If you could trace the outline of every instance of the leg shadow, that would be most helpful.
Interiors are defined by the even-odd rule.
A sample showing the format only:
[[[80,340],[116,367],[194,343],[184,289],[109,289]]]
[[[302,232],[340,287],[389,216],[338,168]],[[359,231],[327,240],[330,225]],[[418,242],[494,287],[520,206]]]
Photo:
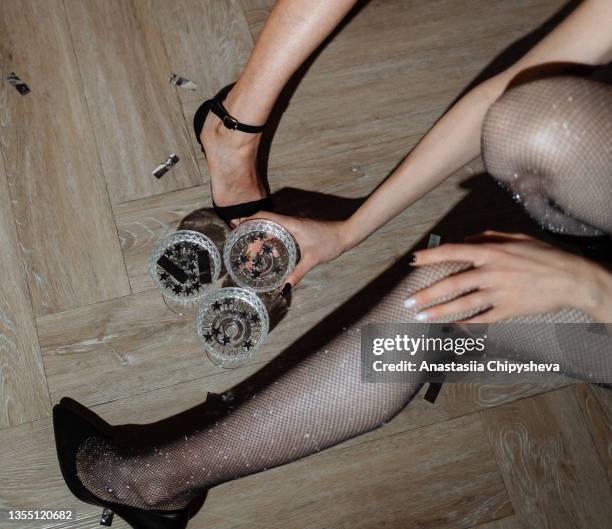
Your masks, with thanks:
[[[425,247],[428,239],[427,234],[400,259],[367,286],[334,311],[322,321],[289,346],[259,371],[224,393],[179,414],[152,424],[134,427],[130,425],[121,426],[121,434],[130,446],[146,437],[148,445],[170,440],[179,432],[187,433],[204,427],[226,412],[228,408],[238,406],[280,376],[294,365],[321,348],[344,328],[352,325],[372,307],[373,301],[379,299],[398,284],[411,271],[407,258],[415,249]],[[492,229],[538,233],[537,228],[501,188],[485,175],[480,175],[469,182],[469,193],[431,230],[442,237],[443,242],[461,241],[466,234]],[[323,194],[290,189],[281,191],[297,199],[295,203],[301,204],[300,212],[307,213],[314,209],[322,217],[335,219],[344,218],[357,208],[364,199],[344,199]],[[327,210],[319,206],[328,202],[334,205],[333,209]],[[142,435],[144,427],[147,435]]]

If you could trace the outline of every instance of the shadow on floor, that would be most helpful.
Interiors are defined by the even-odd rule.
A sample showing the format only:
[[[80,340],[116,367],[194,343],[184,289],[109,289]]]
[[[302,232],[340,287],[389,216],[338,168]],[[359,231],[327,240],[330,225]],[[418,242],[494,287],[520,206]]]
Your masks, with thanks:
[[[139,439],[134,439],[129,425],[121,427],[121,437],[126,437],[127,443],[139,442],[145,437],[147,442],[156,443],[171,439],[174,431],[186,432],[201,428],[224,412],[227,404],[238,405],[253,393],[271,382],[296,363],[322,347],[345,327],[355,322],[371,307],[373,302],[391,289],[411,271],[406,257],[415,249],[425,247],[427,240],[426,236],[413,247],[406,249],[406,254],[367,286],[282,352],[259,371],[233,388],[229,398],[213,398],[204,403],[173,417],[146,426],[148,434],[144,435],[141,425],[133,432]],[[537,226],[528,219],[518,205],[514,204],[506,192],[485,175],[480,175],[468,181],[469,193],[431,230],[442,237],[442,242],[461,241],[465,234],[474,233],[488,229],[529,232],[535,234],[539,232]],[[286,204],[292,204],[292,213],[310,216],[316,211],[319,218],[336,219],[345,218],[360,205],[363,199],[346,199],[318,193],[289,189],[281,190],[278,195],[287,198]]]

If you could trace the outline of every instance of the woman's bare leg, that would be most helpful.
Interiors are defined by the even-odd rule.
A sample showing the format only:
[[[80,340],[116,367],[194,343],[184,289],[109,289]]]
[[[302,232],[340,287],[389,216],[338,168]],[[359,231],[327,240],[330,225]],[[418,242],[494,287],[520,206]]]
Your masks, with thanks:
[[[254,48],[248,62],[227,99],[228,108],[237,118],[249,123],[259,124],[265,122],[281,90],[291,76],[333,30],[356,3],[357,0],[279,0],[272,11]]]
[[[265,123],[275,102],[286,83],[305,60],[333,30],[358,0],[279,0],[272,11],[244,69],[225,102],[225,106],[234,117],[244,123],[256,125]],[[217,205],[224,206],[258,199],[265,196],[265,190],[257,177],[256,157],[261,135],[231,131],[225,128],[217,117],[211,114],[206,120],[201,136],[202,142],[206,150],[214,198]]]

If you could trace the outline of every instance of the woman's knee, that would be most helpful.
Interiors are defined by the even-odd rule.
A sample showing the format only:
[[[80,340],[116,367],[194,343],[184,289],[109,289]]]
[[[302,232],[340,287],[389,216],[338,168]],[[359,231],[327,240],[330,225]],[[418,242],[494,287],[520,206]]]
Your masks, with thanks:
[[[487,172],[503,183],[510,184],[518,178],[540,178],[544,176],[548,179],[563,175],[564,168],[571,166],[575,168],[576,151],[585,147],[585,142],[593,145],[601,143],[606,135],[598,135],[592,130],[598,127],[602,111],[609,113],[612,96],[610,87],[591,80],[579,77],[564,76],[535,80],[509,89],[491,106],[484,120],[482,132],[482,154]],[[585,173],[589,171],[588,163],[582,168]]]
[[[609,168],[612,164],[612,87],[585,78],[564,76],[537,80],[508,90],[490,109],[485,118],[482,136],[482,155],[488,173],[519,196],[530,213],[540,221],[555,224],[560,223],[568,233],[595,234],[596,228],[609,230],[611,225],[604,211],[599,211],[591,204],[604,204],[603,196],[612,198],[612,180],[609,175]]]

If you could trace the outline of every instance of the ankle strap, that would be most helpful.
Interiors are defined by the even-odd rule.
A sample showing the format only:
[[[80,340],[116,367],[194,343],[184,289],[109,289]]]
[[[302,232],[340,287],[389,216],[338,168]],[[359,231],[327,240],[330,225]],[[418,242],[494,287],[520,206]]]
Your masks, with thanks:
[[[237,119],[230,115],[220,100],[216,98],[209,100],[209,107],[212,112],[219,117],[225,127],[231,130],[236,130],[247,133],[261,133],[266,125],[250,125],[241,123]]]

